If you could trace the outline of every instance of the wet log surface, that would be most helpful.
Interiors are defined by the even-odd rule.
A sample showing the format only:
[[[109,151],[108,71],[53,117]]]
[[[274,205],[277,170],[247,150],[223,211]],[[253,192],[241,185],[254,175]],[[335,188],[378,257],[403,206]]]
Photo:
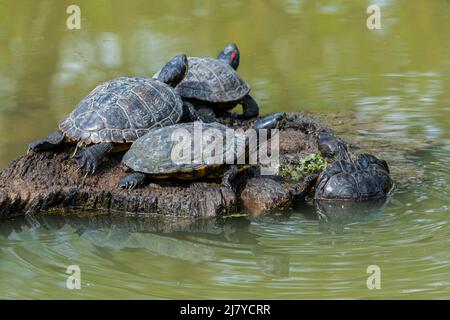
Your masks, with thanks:
[[[238,177],[235,182],[236,193],[220,185],[220,181],[209,180],[199,181],[165,180],[155,180],[141,189],[133,190],[122,190],[117,188],[117,183],[125,174],[121,169],[120,161],[123,154],[113,154],[105,158],[101,168],[92,176],[84,177],[83,173],[77,170],[76,162],[71,156],[74,148],[69,146],[54,152],[45,152],[20,156],[0,172],[0,219],[27,214],[33,215],[46,211],[63,213],[69,210],[122,212],[126,213],[194,217],[208,217],[239,212],[243,210],[243,203],[255,213],[261,211],[287,209],[291,203],[293,189],[301,187],[301,182],[295,185],[290,184],[278,186],[284,182],[276,177],[258,177],[257,170],[250,170]],[[316,118],[297,113],[290,113],[280,131],[280,163],[288,163],[307,153],[317,153],[315,138],[318,131],[329,131],[319,125]],[[225,124],[234,127],[249,127],[253,122],[240,122],[227,120]],[[267,200],[261,198],[258,188],[264,190]],[[248,196],[242,201],[241,194],[244,189]],[[278,189],[271,198],[270,188]],[[273,179],[274,183],[267,183],[267,179]]]

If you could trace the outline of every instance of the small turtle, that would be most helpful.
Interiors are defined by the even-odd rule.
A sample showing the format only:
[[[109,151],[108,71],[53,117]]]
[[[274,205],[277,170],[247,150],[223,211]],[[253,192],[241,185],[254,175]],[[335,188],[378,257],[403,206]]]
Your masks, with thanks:
[[[240,117],[244,119],[248,119],[258,116],[259,112],[259,107],[253,98],[249,95],[250,87],[239,75],[236,71],[239,64],[240,56],[239,50],[235,44],[229,44],[220,52],[217,58],[205,57],[189,57],[189,70],[186,76],[175,89],[182,97],[187,102],[195,106],[203,114],[207,116],[204,120],[210,122],[214,120],[214,113],[220,114],[232,109],[238,104],[241,104],[243,108],[243,113]]]
[[[305,185],[313,186],[315,183],[315,191],[314,198],[317,200],[344,200],[357,201],[376,200],[381,199],[387,196],[393,185],[392,181],[389,174],[389,169],[386,161],[381,160],[370,154],[360,154],[354,159],[350,156],[345,143],[341,140],[329,134],[319,134],[318,139],[318,147],[321,154],[330,163],[324,171],[319,175],[312,175],[307,178]]]
[[[183,115],[192,120],[196,119],[194,109],[184,105],[180,96],[175,92],[174,88],[186,75],[188,66],[187,57],[183,54],[175,57],[164,66],[157,79],[141,77],[122,77],[99,85],[86,97],[77,106],[59,125],[59,130],[47,137],[33,142],[28,146],[28,151],[38,151],[51,150],[65,142],[78,144],[75,155],[79,165],[87,174],[93,174],[106,154],[113,151],[120,151],[128,149],[131,143],[147,133],[152,128],[161,127],[179,122]]]
[[[152,130],[133,144],[122,160],[124,172],[133,172],[121,180],[118,184],[119,188],[132,189],[143,185],[147,177],[152,178],[166,178],[195,179],[204,177],[215,178],[223,177],[222,182],[224,186],[231,188],[231,181],[241,169],[245,169],[249,165],[235,165],[236,160],[248,155],[250,149],[245,139],[235,133],[232,137],[233,143],[229,143],[229,132],[230,128],[219,123],[201,123],[201,131],[196,133],[196,125],[200,122],[183,123]],[[284,117],[284,113],[279,112],[265,117],[257,121],[253,126],[255,130],[276,128],[280,120]],[[201,157],[196,157],[196,143],[201,143],[201,150],[206,150],[220,134],[224,148],[218,149],[214,159],[208,158],[211,151],[203,153]],[[187,137],[184,146],[189,146],[185,149],[185,158],[181,161],[177,157],[183,149],[179,137]],[[200,138],[192,143],[197,133]]]

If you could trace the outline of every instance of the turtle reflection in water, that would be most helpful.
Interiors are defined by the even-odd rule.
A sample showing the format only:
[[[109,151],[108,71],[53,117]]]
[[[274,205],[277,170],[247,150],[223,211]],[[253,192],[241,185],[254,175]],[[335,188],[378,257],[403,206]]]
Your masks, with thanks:
[[[137,250],[182,261],[195,264],[211,262],[215,263],[220,261],[231,254],[237,258],[247,261],[251,261],[256,271],[275,278],[285,277],[289,276],[289,255],[272,252],[260,244],[259,235],[249,231],[251,221],[243,217],[239,218],[216,218],[196,220],[179,218],[173,219],[165,217],[138,217],[119,215],[81,216],[32,216],[4,221],[0,226],[0,238],[16,237],[16,233],[25,232],[30,228],[35,229],[37,234],[42,233],[47,237],[50,231],[54,234],[65,234],[69,237],[80,238],[92,247],[88,250],[102,250],[97,252],[99,257],[107,256],[109,266],[117,251]],[[114,263],[123,263],[115,259]]]
[[[351,224],[361,224],[370,222],[377,219],[386,206],[389,201],[389,197],[370,201],[358,202],[346,201],[344,202],[339,200],[315,201],[315,208],[317,216],[319,220],[319,227],[320,231],[330,234],[343,234],[347,226]]]

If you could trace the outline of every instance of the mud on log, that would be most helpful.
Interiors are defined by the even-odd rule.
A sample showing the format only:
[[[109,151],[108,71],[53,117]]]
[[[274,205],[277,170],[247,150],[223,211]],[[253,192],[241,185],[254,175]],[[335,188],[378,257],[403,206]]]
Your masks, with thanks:
[[[242,210],[241,202],[255,213],[271,208],[288,208],[290,203],[285,194],[275,198],[267,197],[267,202],[259,196],[252,198],[253,193],[258,196],[258,192],[252,192],[248,188],[261,188],[257,180],[261,178],[260,183],[266,185],[267,177],[255,178],[254,174],[248,173],[241,176],[236,180],[238,194],[220,185],[219,181],[199,181],[155,180],[144,188],[135,190],[122,190],[117,188],[117,182],[126,174],[121,171],[120,161],[123,154],[113,154],[107,157],[95,175],[86,177],[77,168],[75,160],[70,157],[74,149],[69,147],[55,152],[45,152],[22,156],[12,162],[0,172],[0,219],[26,214],[37,214],[44,211],[52,211],[63,212],[68,210],[95,211],[107,211],[129,213],[138,213],[194,217],[206,217],[232,213]],[[291,113],[288,117],[280,133],[280,162],[289,162],[291,158],[297,158],[306,153],[317,152],[314,135],[318,130],[323,131],[315,119],[298,113]],[[239,126],[248,127],[252,123],[232,122],[226,124],[235,127]],[[238,185],[246,185],[244,202],[239,200],[242,189]],[[291,190],[287,189],[287,197],[291,196]],[[280,205],[268,202],[281,201]],[[246,183],[252,177],[252,183]]]

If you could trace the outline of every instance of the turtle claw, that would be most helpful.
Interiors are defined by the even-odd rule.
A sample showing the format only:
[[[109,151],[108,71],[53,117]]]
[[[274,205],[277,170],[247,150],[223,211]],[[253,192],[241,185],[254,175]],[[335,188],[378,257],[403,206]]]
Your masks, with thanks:
[[[126,176],[122,179],[119,181],[118,186],[119,188],[129,190],[135,189],[139,187],[144,183],[145,179],[145,175],[144,175],[140,173],[133,173]]]
[[[137,182],[135,181],[130,181],[128,184],[128,190],[131,190],[136,188],[137,186]]]
[[[33,149],[33,143],[30,143],[27,148],[26,154],[27,156],[33,154],[34,150]]]
[[[84,178],[85,177],[89,175],[93,175],[98,167],[98,162],[94,155],[87,149],[79,149],[74,156],[74,157],[78,163],[79,167],[79,169],[83,171],[85,174]]]
[[[118,187],[122,189],[131,190],[131,181],[126,177],[124,178],[120,181],[119,180]]]
[[[133,181],[120,181],[118,185],[119,188],[127,190],[131,190],[135,188],[136,187],[136,183]]]
[[[78,150],[78,143],[75,148],[73,153],[71,154],[70,158],[75,158],[77,154]]]
[[[28,145],[27,151],[27,155],[31,155],[32,154],[36,151],[38,151],[40,150],[39,146],[42,145],[41,141],[34,141]]]

